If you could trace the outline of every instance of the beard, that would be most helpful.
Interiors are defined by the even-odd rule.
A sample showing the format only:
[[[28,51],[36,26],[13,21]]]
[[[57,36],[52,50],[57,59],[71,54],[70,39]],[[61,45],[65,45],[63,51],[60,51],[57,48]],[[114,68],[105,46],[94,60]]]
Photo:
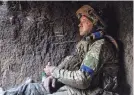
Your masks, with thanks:
[[[80,36],[84,36],[88,35],[91,31],[87,30],[79,29]]]

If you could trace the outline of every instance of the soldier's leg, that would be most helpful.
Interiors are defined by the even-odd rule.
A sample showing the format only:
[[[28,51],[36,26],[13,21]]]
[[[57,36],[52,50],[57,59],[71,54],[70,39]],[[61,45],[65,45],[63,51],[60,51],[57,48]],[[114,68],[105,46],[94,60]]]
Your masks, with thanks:
[[[65,86],[61,87],[57,92],[50,94],[46,94],[49,95],[87,95],[81,90],[80,90],[73,88],[69,86]]]
[[[48,93],[45,89],[42,84],[38,83],[27,83],[29,84],[25,84],[17,88],[13,88],[8,90],[4,92],[5,93],[1,95],[87,95],[82,91],[68,86],[64,86],[59,89],[58,91],[51,94]]]
[[[44,88],[42,84],[38,83],[32,83],[28,84],[28,85],[24,93],[24,95],[47,95],[48,93],[45,88]]]
[[[48,94],[46,90],[45,89],[42,84],[38,83],[27,83],[29,84],[24,84],[16,88],[14,88],[4,91],[5,92],[1,95],[47,95]]]

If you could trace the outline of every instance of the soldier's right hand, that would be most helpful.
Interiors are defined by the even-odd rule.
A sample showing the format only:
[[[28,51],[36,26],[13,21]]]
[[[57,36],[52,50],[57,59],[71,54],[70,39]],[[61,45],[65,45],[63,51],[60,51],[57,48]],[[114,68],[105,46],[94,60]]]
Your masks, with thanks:
[[[51,76],[47,77],[45,80],[44,78],[43,85],[44,87],[47,91],[48,92],[50,93],[50,88],[52,84],[52,80],[53,78],[54,77]]]

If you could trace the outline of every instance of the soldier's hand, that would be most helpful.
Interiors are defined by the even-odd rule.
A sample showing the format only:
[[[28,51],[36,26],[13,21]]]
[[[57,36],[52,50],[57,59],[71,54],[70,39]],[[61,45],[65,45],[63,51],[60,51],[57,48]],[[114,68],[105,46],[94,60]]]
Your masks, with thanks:
[[[55,67],[50,65],[50,63],[48,63],[44,69],[45,72],[47,76],[51,76],[52,71],[56,68]]]
[[[43,85],[44,87],[47,91],[48,92],[50,93],[50,86],[53,78],[54,77],[50,76],[48,77],[43,81]]]

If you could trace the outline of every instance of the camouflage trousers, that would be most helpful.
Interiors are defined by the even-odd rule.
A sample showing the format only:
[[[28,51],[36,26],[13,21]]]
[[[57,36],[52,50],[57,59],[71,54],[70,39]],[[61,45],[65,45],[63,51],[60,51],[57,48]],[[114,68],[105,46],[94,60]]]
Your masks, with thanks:
[[[46,90],[41,83],[27,83],[29,84],[24,84],[19,86],[15,88],[14,88],[4,91],[4,93],[0,95],[118,95],[118,94],[106,91],[104,91],[104,92],[100,94],[98,93],[101,89],[100,88],[93,90],[95,91],[85,90],[81,90],[73,88],[68,86],[64,86],[60,88],[60,89],[53,93],[52,94],[46,91]]]
[[[51,94],[48,92],[46,90],[41,83],[27,83],[29,84],[24,84],[15,88],[11,88],[11,89],[4,91],[2,95],[68,95],[67,92],[67,90],[63,89],[61,89],[55,93]]]

